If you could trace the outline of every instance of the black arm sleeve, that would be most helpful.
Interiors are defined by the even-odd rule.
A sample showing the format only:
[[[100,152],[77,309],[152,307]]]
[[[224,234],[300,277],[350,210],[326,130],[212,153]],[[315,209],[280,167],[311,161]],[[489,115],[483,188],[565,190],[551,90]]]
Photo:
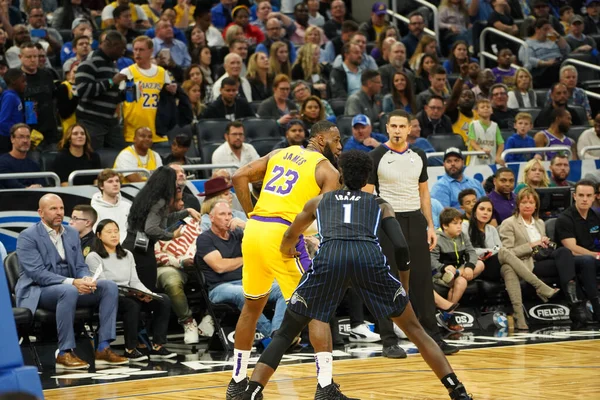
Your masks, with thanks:
[[[388,217],[383,219],[382,224],[382,228],[392,243],[395,249],[395,253],[396,263],[399,270],[404,271],[409,270],[410,258],[410,254],[408,246],[399,223],[394,217]]]

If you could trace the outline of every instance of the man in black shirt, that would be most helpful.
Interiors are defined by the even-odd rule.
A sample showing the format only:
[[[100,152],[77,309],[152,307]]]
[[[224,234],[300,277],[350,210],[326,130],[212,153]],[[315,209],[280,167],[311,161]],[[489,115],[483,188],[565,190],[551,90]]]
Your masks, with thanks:
[[[71,215],[71,219],[69,225],[78,231],[81,245],[81,249],[84,257],[88,255],[95,237],[93,229],[98,217],[96,210],[92,206],[85,204],[79,204],[74,207]]]
[[[23,123],[19,123],[12,126],[10,130],[10,138],[12,146],[12,150],[8,153],[0,155],[0,174],[15,173],[40,172],[40,168],[38,164],[27,156],[31,146],[31,130],[29,126]],[[44,179],[40,178],[24,178],[22,179],[12,179],[0,180],[0,189],[14,189],[41,188],[44,183]]]
[[[499,83],[492,86],[490,90],[493,113],[491,117],[491,120],[497,123],[500,129],[510,129],[513,127],[515,118],[518,111],[517,109],[512,109],[508,108],[508,87],[503,84]]]
[[[453,132],[452,124],[450,118],[444,114],[444,98],[433,94],[429,99],[423,110],[416,115],[421,127],[421,137],[427,138],[428,136],[436,134],[452,134]]]
[[[557,242],[570,250],[574,254],[576,271],[588,297],[592,304],[595,321],[600,322],[600,300],[596,276],[596,270],[600,265],[600,217],[591,207],[595,198],[595,186],[592,181],[582,180],[575,185],[574,204],[563,212],[557,220],[555,229]]]
[[[567,105],[568,99],[569,97],[568,90],[565,84],[559,82],[553,84],[550,92],[551,104],[543,108],[535,121],[534,126],[537,127],[546,127],[551,125],[552,121],[552,111],[559,108],[566,109],[571,115],[572,124],[578,126],[582,125],[582,122],[579,117],[578,113]]]
[[[213,119],[218,118],[224,118],[233,121],[238,120],[242,118],[255,116],[247,100],[238,96],[239,88],[239,83],[233,77],[226,77],[221,82],[220,95],[216,100],[209,104],[202,114],[202,118],[209,118]]]

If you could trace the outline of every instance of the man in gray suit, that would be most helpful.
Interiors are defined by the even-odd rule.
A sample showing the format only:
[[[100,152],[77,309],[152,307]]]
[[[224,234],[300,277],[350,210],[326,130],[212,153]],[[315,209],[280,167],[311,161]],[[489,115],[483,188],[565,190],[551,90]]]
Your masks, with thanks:
[[[86,368],[90,366],[74,354],[75,338],[73,324],[75,311],[78,306],[89,307],[99,306],[100,325],[98,334],[99,342],[95,357],[96,364],[110,364],[114,365],[127,363],[128,359],[117,355],[110,350],[109,343],[115,339],[116,318],[118,301],[118,286],[112,281],[106,280],[94,281],[82,255],[78,232],[69,226],[63,226],[64,208],[62,199],[54,194],[46,194],[39,201],[39,213],[41,221],[21,232],[17,240],[17,254],[21,267],[20,276],[16,286],[17,307],[29,308],[34,313],[38,306],[44,309],[56,311],[59,353],[56,358],[56,366],[68,369]]]

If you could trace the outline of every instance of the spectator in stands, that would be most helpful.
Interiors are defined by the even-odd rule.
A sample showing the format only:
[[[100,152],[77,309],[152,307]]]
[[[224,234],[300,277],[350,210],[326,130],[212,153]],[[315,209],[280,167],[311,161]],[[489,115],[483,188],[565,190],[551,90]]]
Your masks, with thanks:
[[[579,155],[583,149],[588,146],[600,146],[600,113],[598,113],[595,118],[593,127],[584,131],[579,138],[577,144],[577,149]],[[600,159],[600,150],[593,150],[588,152],[584,155],[583,159]]]
[[[197,239],[197,252],[195,258],[196,265],[200,268],[205,277],[208,287],[209,300],[213,303],[234,303],[241,311],[245,301],[242,288],[242,257],[241,246],[243,231],[238,228],[232,228],[231,223],[233,218],[230,205],[225,201],[219,201],[214,203],[210,211],[211,226],[209,230],[203,231]],[[273,283],[268,301],[276,303],[274,316],[270,322],[262,313],[257,324],[257,332],[261,333],[266,338],[270,337],[280,326],[286,308],[286,304],[277,283]]]
[[[354,150],[369,152],[383,143],[387,142],[388,138],[384,134],[372,132],[372,127],[370,118],[363,114],[358,114],[353,117],[352,122],[352,137],[349,138],[344,145],[343,151]]]
[[[230,191],[232,187],[230,174],[228,177],[214,175],[220,171],[216,171],[210,179],[205,182],[204,191],[197,196],[204,197],[201,208],[202,217],[200,223],[202,232],[210,230],[212,223],[210,216],[210,211],[217,202],[226,202],[232,209],[233,217],[229,225],[231,230],[240,229],[245,229],[247,218],[246,214],[242,211],[233,209],[234,194]]]
[[[146,15],[141,6],[132,3],[128,0],[117,0],[113,2],[108,4],[102,11],[102,29],[105,29],[115,25],[114,17],[113,13],[115,9],[119,6],[125,6],[129,8],[131,12],[132,21],[134,21],[136,25],[136,28],[143,28],[147,29],[150,28],[150,23]]]
[[[205,79],[204,74],[200,66],[196,64],[192,64],[190,67],[185,70],[184,77],[185,80],[191,80],[195,84],[200,85],[200,100],[205,103],[211,101],[210,97],[212,94],[212,86],[208,84],[207,80]]]
[[[255,116],[249,104],[245,99],[238,96],[239,88],[238,81],[231,77],[227,77],[215,83],[220,85],[220,93],[213,102],[208,105],[202,114],[202,118],[224,118],[233,121],[242,118]],[[239,56],[230,54],[228,56],[234,56],[239,61]],[[240,78],[244,80],[246,78]]]
[[[536,147],[535,140],[527,134],[533,127],[532,118],[529,113],[520,112],[515,117],[514,127],[515,133],[505,141],[505,150],[511,149],[528,148],[532,148]],[[533,158],[534,156],[541,159],[541,155],[530,153],[522,153],[520,154],[512,153],[506,155],[505,162],[526,162]]]
[[[417,148],[422,150],[426,153],[431,153],[436,151],[431,144],[424,138],[420,137],[421,133],[421,128],[418,120],[415,118],[410,122],[411,126],[411,130],[406,138],[410,148]],[[428,166],[439,166],[443,165],[442,159],[438,157],[428,157]],[[440,213],[443,208],[440,203]],[[435,216],[439,218],[439,215]]]
[[[97,50],[84,62],[79,65],[76,75],[76,83],[79,102],[76,113],[77,121],[85,127],[92,140],[92,148],[97,150],[106,146],[113,148],[123,148],[125,142],[122,133],[119,128],[116,110],[121,101],[121,97],[118,87],[120,82],[126,80],[126,76],[119,73],[115,63],[124,53],[126,45],[125,38],[119,33],[115,31],[109,31]]]
[[[535,134],[534,139],[537,147],[567,146],[573,150],[570,159],[577,160],[576,142],[572,139],[566,136],[572,124],[571,115],[567,110],[559,108],[552,111],[550,115],[550,127]],[[555,152],[546,152],[543,156],[546,160],[550,159],[554,156]]]
[[[72,26],[73,41],[64,43],[60,52],[60,61],[63,66],[72,58],[77,57],[78,61],[83,61],[92,50],[96,50],[98,46],[98,42],[92,38],[92,26],[88,20],[82,18],[78,18],[73,21]],[[79,50],[75,39],[80,37],[84,37],[87,38],[87,44],[86,49],[80,48]]]
[[[422,130],[420,135],[425,138],[431,135],[440,134],[453,134],[452,124],[450,118],[444,114],[444,99],[441,97],[436,95],[432,95],[424,107],[424,111],[419,112],[416,117],[419,121]]]
[[[496,79],[491,69],[485,69],[480,71],[477,77],[477,85],[473,89],[475,96],[476,101],[483,99],[491,100],[491,88],[494,84]]]
[[[236,120],[228,124],[224,136],[225,142],[215,150],[212,156],[212,164],[236,165],[241,167],[259,158],[258,154],[252,145],[244,142],[245,134],[244,127],[241,122]],[[235,172],[236,168],[229,168],[228,171],[232,174]]]
[[[431,54],[425,54],[422,58],[421,62],[418,68],[415,73],[416,77],[415,82],[415,93],[418,94],[425,91],[431,87],[430,77],[430,73],[434,70],[439,66],[439,60],[437,55]]]
[[[378,70],[377,64],[373,58],[366,53],[367,46],[367,42],[365,36],[359,32],[355,32],[350,38],[349,42],[358,46],[360,50],[362,56],[360,65],[363,70]],[[345,56],[343,59],[342,55],[338,55],[335,59],[332,64],[333,68],[341,67],[345,60]]]
[[[483,156],[473,156],[470,161],[469,165],[482,165],[505,164],[500,155],[504,149],[504,141],[501,134],[500,129],[497,123],[491,120],[492,110],[492,105],[490,101],[486,99],[482,99],[477,101],[475,110],[479,117],[469,124],[469,148],[475,151],[483,151],[487,154]]]
[[[202,100],[202,92],[201,85],[196,83],[191,80],[187,80],[182,83],[182,89],[187,95],[192,109],[193,119],[194,122],[197,122],[199,118],[202,114],[206,108],[205,104]]]
[[[264,41],[265,40],[265,36],[261,29],[254,25],[249,23],[249,17],[250,13],[248,8],[244,5],[239,5],[234,7],[232,11],[232,15],[233,21],[229,24],[223,29],[223,36],[225,37],[228,29],[233,26],[237,26],[241,27],[244,33],[244,37],[250,45],[255,45]]]
[[[583,34],[584,28],[584,18],[579,15],[574,15],[571,20],[570,31],[566,37],[566,40],[569,45],[571,49],[571,53],[589,53],[596,49],[597,51],[597,44],[593,38]]]
[[[449,93],[446,86],[446,79],[447,77],[446,70],[442,67],[438,65],[430,70],[429,74],[429,78],[431,85],[427,90],[421,92],[417,95],[416,102],[417,109],[421,109],[427,104],[429,100],[432,96],[436,96],[440,97],[444,100],[449,99]]]
[[[191,1],[186,1],[184,2],[178,2],[173,8],[173,10],[176,14],[174,21],[172,21],[173,26],[176,26],[182,29],[187,29],[193,24],[190,20],[190,16],[194,14],[195,9],[195,5],[191,4]]]
[[[68,186],[68,180],[69,176],[73,171],[91,169],[101,169],[101,161],[99,155],[93,151],[89,135],[83,126],[79,124],[74,124],[67,129],[57,147],[58,151],[52,169],[60,178],[62,186]],[[78,185],[93,185],[95,180],[93,175],[75,177],[73,184]]]
[[[88,368],[89,364],[76,356],[74,350],[76,346],[73,324],[76,306],[100,306],[98,340],[99,344],[95,354],[96,365],[104,364],[115,365],[127,363],[127,359],[116,355],[109,346],[115,338],[118,292],[116,283],[103,279],[93,282],[90,271],[84,261],[77,232],[70,227],[62,225],[64,214],[64,206],[60,197],[54,194],[46,194],[40,199],[38,212],[42,220],[21,232],[17,240],[17,254],[21,268],[21,274],[16,286],[17,307],[29,308],[33,314],[38,307],[54,311],[57,317],[58,341],[57,367],[65,367],[71,369]]]
[[[471,24],[469,20],[468,10],[464,0],[453,1],[449,0],[444,0],[439,7],[439,13],[438,17],[441,36],[441,45],[447,49],[451,49],[450,53],[452,54],[455,47],[454,45],[457,41],[461,41],[465,43],[465,47],[472,42]]]
[[[589,35],[592,34],[596,34],[600,33],[600,0],[586,0],[586,7],[587,15],[585,19],[585,29],[584,33]]]
[[[23,71],[15,68],[8,71],[4,77],[8,88],[0,94],[0,154],[9,153],[12,148],[10,130],[16,124],[24,122],[24,109],[21,97],[25,91],[27,83],[26,77]]]
[[[477,197],[485,196],[485,193],[480,182],[477,180],[464,175],[465,161],[461,151],[455,147],[450,147],[444,151],[444,165],[445,175],[438,179],[433,185],[431,189],[431,197],[436,199],[445,207],[452,207],[458,209],[460,205],[458,198],[459,193],[464,189],[471,188],[477,192]]]
[[[523,46],[519,51],[519,59],[523,62],[528,55],[528,60],[525,68],[531,71],[534,86],[539,87],[547,86],[548,82],[555,82],[558,75],[561,60],[565,58],[570,51],[570,47],[566,40],[555,29],[546,18],[540,18],[535,21],[535,33],[529,38],[525,40],[528,46],[527,50]],[[558,38],[556,42],[549,41],[548,36]]]
[[[206,39],[204,32],[199,26],[194,26],[186,31],[186,38],[188,46],[188,51],[192,59],[192,63],[195,63],[194,56],[195,51],[197,53],[202,47],[207,46]]]
[[[588,121],[592,119],[592,112],[588,98],[586,93],[583,89],[576,87],[578,80],[578,72],[574,65],[565,65],[560,70],[560,83],[562,83],[566,86],[568,99],[567,101],[567,105],[571,105],[583,107],[586,112]],[[551,90],[549,90],[546,101],[545,107],[550,106],[553,102]],[[579,121],[579,123],[575,123],[575,125],[581,125],[585,123],[585,121]],[[573,118],[579,114],[570,111]],[[545,126],[543,125],[535,125],[538,126]]]
[[[91,251],[95,236],[93,229],[97,221],[98,217],[97,213],[92,206],[85,204],[79,204],[74,206],[70,217],[69,225],[79,233],[80,246],[83,256],[86,257]]]
[[[299,49],[297,59],[292,68],[291,73],[292,80],[301,80],[310,81],[312,84],[313,90],[322,97],[327,97],[327,79],[323,74],[322,68],[319,62],[320,54],[320,48],[317,44],[307,43]]]
[[[152,131],[147,127],[140,127],[135,130],[132,145],[125,147],[119,154],[115,160],[113,169],[128,169],[143,168],[147,170],[151,173],[162,166],[162,160],[159,154],[155,152],[151,149],[152,143]],[[134,172],[124,172],[123,179],[125,183],[143,182],[149,179],[144,175]]]
[[[510,48],[504,48],[498,52],[498,66],[492,69],[493,74],[496,78],[496,84],[503,84],[507,86],[509,90],[514,90],[516,86],[516,82],[515,81],[516,77],[517,69],[511,65],[514,59],[514,56]]]
[[[387,7],[384,3],[380,2],[373,3],[370,19],[360,25],[359,29],[363,34],[366,38],[368,42],[374,42],[378,40],[380,33],[384,31],[388,23],[386,19],[387,13]]]
[[[432,36],[428,35],[424,35],[419,42],[415,51],[412,56],[409,60],[409,64],[410,68],[417,71],[425,54],[432,55],[438,55],[438,41]]]
[[[461,66],[462,73],[457,79],[455,83],[450,97],[446,103],[445,114],[451,119],[453,132],[461,137],[467,146],[468,143],[468,134],[469,124],[473,121],[476,116],[473,110],[475,103],[475,96],[472,90],[464,86],[467,79],[468,64]]]
[[[459,41],[455,41],[450,50],[449,59],[444,62],[443,66],[447,73],[448,74],[457,74],[461,72],[461,65],[466,64],[473,62],[479,62],[474,58],[470,57],[468,49],[468,45],[466,41],[462,40],[457,40]]]
[[[116,221],[120,229],[120,240],[121,244],[125,240],[127,233],[127,220],[132,202],[123,198],[120,192],[121,186],[119,174],[115,171],[110,169],[105,169],[97,176],[97,185],[100,192],[93,195],[91,202],[91,206],[95,209],[98,215],[98,220],[109,219]]]
[[[358,32],[358,25],[355,21],[347,20],[342,23],[341,36],[337,36],[329,41],[326,45],[324,50],[321,54],[320,62],[325,63],[331,63],[335,60],[338,55],[342,54],[343,46],[349,42],[350,38],[354,33]]]
[[[240,75],[242,77],[246,77],[247,75],[246,59],[248,58],[248,43],[245,38],[241,37],[242,38],[235,38],[229,41],[228,40],[228,45],[230,54],[232,53],[237,54],[241,57],[242,61],[242,67]],[[223,75],[225,72],[224,66],[221,66],[216,72],[218,77],[219,76]]]
[[[275,118],[280,127],[285,127],[290,120],[298,117],[299,112],[295,103],[289,97],[291,86],[289,77],[283,74],[275,75],[273,82],[273,96],[263,101],[260,105],[257,112],[258,116],[265,118]]]
[[[287,125],[285,136],[281,141],[274,146],[273,150],[277,149],[286,148],[290,146],[301,146],[305,147],[308,143],[306,139],[307,135],[305,126],[303,122],[299,119],[295,119],[290,121]]]
[[[200,27],[202,31],[204,31],[206,37],[207,45],[210,47],[216,47],[225,45],[222,35],[216,27],[212,25],[212,13],[210,7],[199,3],[197,4],[195,9],[193,15],[196,25]]]
[[[192,145],[192,141],[191,137],[186,134],[181,133],[175,136],[171,143],[171,151],[169,155],[164,158],[164,164],[167,165],[173,163],[178,163],[182,165],[189,165],[194,164],[186,155],[188,151]]]
[[[516,197],[513,191],[515,187],[515,176],[513,171],[507,167],[502,167],[495,172],[493,180],[494,185],[494,189],[488,196],[493,205],[492,221],[495,226],[499,225],[506,219],[511,216],[514,212],[516,204]]]
[[[290,36],[290,41],[296,46],[303,46],[306,42],[306,34],[309,27],[309,17],[308,6],[303,2],[299,2],[294,7],[294,13],[293,11],[295,30]],[[320,46],[321,43],[317,44]]]
[[[414,88],[415,76],[413,72],[405,66],[406,60],[406,46],[401,42],[395,42],[390,48],[389,63],[379,68],[379,71],[381,75],[383,87],[382,88],[382,93],[384,96],[392,92],[392,88],[395,86],[394,82],[396,72],[403,73],[407,76],[410,82],[414,97],[415,86]]]
[[[378,71],[367,70],[361,74],[361,90],[349,96],[345,108],[344,115],[351,115],[364,114],[372,120],[377,121],[382,114],[380,93],[382,85],[381,77]]]
[[[499,228],[500,235],[503,246],[511,251],[523,261],[528,269],[538,276],[558,276],[561,288],[571,309],[570,317],[573,322],[582,322],[586,320],[585,313],[585,306],[578,298],[577,292],[581,293],[581,288],[577,280],[574,257],[570,250],[561,246],[555,249],[548,258],[541,260],[535,260],[532,253],[536,247],[547,248],[551,240],[546,235],[544,222],[539,218],[540,200],[538,195],[533,188],[524,188],[517,196],[517,203],[515,214],[504,221]],[[520,295],[520,291],[514,291],[511,296],[511,301],[514,303]],[[586,288],[592,282],[587,281]],[[517,303],[522,304],[522,300]]]
[[[316,123],[325,119],[325,108],[322,103],[322,102],[318,96],[309,96],[303,103],[301,107],[300,112],[301,119],[305,125],[309,133],[311,132],[312,126]]]
[[[546,302],[560,290],[548,286],[529,270],[527,266],[510,250],[503,247],[500,237],[492,219],[495,209],[491,198],[483,197],[475,204],[473,214],[469,221],[464,221],[462,229],[468,236],[480,260],[484,262],[485,269],[481,276],[484,279],[498,282],[505,277],[506,288],[512,303],[516,329],[528,329],[523,312],[523,306],[521,298],[521,286],[519,278],[524,280],[532,285],[541,299]]]
[[[29,108],[32,112],[25,112],[25,122],[44,136],[44,145],[50,145],[57,142],[58,138],[55,103],[56,91],[52,75],[47,69],[39,69],[38,64],[38,59],[39,55],[36,46],[30,42],[22,45],[20,57],[22,63],[21,68],[26,77],[27,85],[24,94],[26,111]]]
[[[96,231],[96,239],[92,247],[93,251],[88,254],[85,260],[93,274],[100,268],[100,278],[114,282],[120,286],[136,289],[138,293],[118,297],[118,307],[123,317],[123,323],[125,346],[124,357],[132,361],[147,360],[149,357],[153,359],[168,359],[178,356],[164,347],[167,340],[167,334],[171,305],[171,301],[167,295],[154,293],[141,282],[136,272],[136,263],[132,253],[122,247],[119,241],[120,235],[119,228],[116,222],[108,219],[99,222]],[[152,325],[147,327],[152,334],[151,348],[149,349],[138,340],[138,326],[142,309],[152,314]]]
[[[382,102],[382,110],[384,113],[388,113],[396,109],[403,109],[411,114],[418,110],[416,106],[414,93],[411,80],[407,74],[398,71],[393,74],[393,85],[391,89],[391,93],[384,95]],[[383,86],[384,79],[382,75],[382,84]]]
[[[53,29],[60,30],[75,30],[75,22],[81,23],[77,20],[86,21],[90,28],[98,29],[95,25],[95,19],[93,15],[93,11],[91,10],[79,0],[70,0],[63,2],[62,6],[56,9],[52,14],[52,19],[51,24]]]
[[[507,0],[492,0],[491,3],[493,10],[487,22],[487,27],[492,27],[512,36],[519,37],[519,27],[510,14],[510,7],[507,2]],[[493,35],[494,39],[494,44],[498,52],[505,48],[510,48],[514,47],[514,43],[497,35]]]
[[[275,42],[271,47],[271,51],[269,57],[269,73],[275,75],[284,74],[291,78],[291,65],[289,61],[288,50],[287,45],[283,42]]]
[[[523,169],[523,181],[518,184],[513,192],[518,195],[523,188],[528,187],[533,189],[538,188],[543,188],[549,186],[549,180],[548,175],[540,159],[534,158],[526,163]]]
[[[234,7],[237,2],[234,0],[220,0],[220,3],[214,6],[210,11],[212,18],[212,24],[218,29],[222,30],[233,21],[232,15],[232,11]]]
[[[161,20],[170,22],[173,28],[173,32],[174,38],[182,42],[187,45],[189,42],[184,31],[175,26],[176,12],[172,9],[168,8],[163,10],[159,18],[154,25],[155,25]],[[156,35],[156,25],[144,31],[144,35],[149,37],[153,39]],[[219,32],[219,37],[222,40]]]
[[[409,20],[409,26],[408,24],[409,33],[402,38],[402,42],[403,42],[406,48],[406,56],[410,59],[413,55],[416,49],[418,44],[422,37],[424,33],[424,28],[426,27],[425,20],[423,16],[420,12],[413,12],[408,16]]]
[[[167,21],[161,20],[156,25],[156,36],[153,40],[154,44],[154,56],[155,56],[164,49],[169,49],[173,60],[179,67],[188,67],[191,63],[191,58],[186,46],[182,41],[175,39],[171,23]]]
[[[149,23],[153,26],[158,22],[162,13],[162,8],[164,4],[164,0],[151,0],[146,4],[142,4],[141,7],[144,12],[148,18]],[[193,10],[191,13],[193,14]]]
[[[187,175],[186,170],[184,170],[183,164],[177,162],[173,162],[167,165],[176,172],[177,179],[176,183],[178,188],[182,191],[183,195],[182,197],[183,203],[184,208],[191,208],[197,211],[201,210],[200,209],[200,203],[196,195],[191,192],[187,187],[187,178],[191,175]]]
[[[565,35],[569,35],[571,26],[571,21],[574,15],[574,11],[573,7],[566,5],[561,7],[560,6],[559,13],[558,11],[560,21],[564,29]],[[583,23],[583,18],[582,21]]]
[[[65,75],[70,72],[73,65],[76,61],[79,64],[87,59],[91,51],[90,42],[90,37],[83,35],[77,36],[68,44],[72,44],[74,46],[71,51],[73,56],[66,60],[63,65],[63,71]]]
[[[204,79],[211,88],[211,92],[215,81],[211,64],[212,62],[212,56],[210,48],[208,46],[204,46],[199,48],[196,54],[198,55],[197,60],[194,60],[194,57],[192,57],[194,62],[199,65],[203,75]]]
[[[342,31],[342,25],[345,20],[346,8],[344,1],[340,0],[333,0],[331,3],[330,14],[331,12],[331,18],[324,24],[323,29],[328,39],[332,40],[336,37],[341,35]]]
[[[321,48],[328,40],[320,27],[310,25],[305,31],[305,41],[304,39],[305,44],[315,44]],[[320,55],[320,61],[321,59],[321,53]]]
[[[284,38],[285,30],[283,26],[282,20],[276,17],[272,17],[267,20],[266,27],[267,35],[266,39],[256,46],[256,52],[262,52],[269,56],[272,45],[277,42],[284,42],[288,50],[288,56],[290,63],[294,63],[296,60],[296,48],[289,40]]]
[[[12,150],[8,153],[0,155],[0,173],[17,173],[40,172],[40,167],[36,162],[26,157],[31,147],[31,128],[27,125],[23,123],[17,123],[11,127],[10,134],[12,146]],[[9,189],[41,188],[45,181],[41,178],[26,178],[22,179],[12,179],[0,181],[0,188]]]
[[[309,13],[309,24],[321,28],[325,25],[325,19],[323,15],[319,12],[320,8],[320,2],[317,0],[307,0],[306,3],[308,7]]]
[[[303,103],[311,96],[311,90],[310,85],[308,82],[300,80],[292,83],[291,88],[292,92],[292,96],[298,108],[301,108]],[[321,99],[321,103],[325,110],[326,118],[335,120],[336,116],[330,104],[325,100]]]
[[[537,108],[537,98],[536,94],[533,90],[533,80],[529,71],[524,68],[520,68],[516,71],[515,78],[515,88],[508,93],[508,100],[507,107],[517,109],[526,108]]]
[[[331,72],[330,76],[331,96],[333,98],[346,98],[360,90],[361,80],[361,76],[364,70],[361,66],[362,54],[359,46],[350,42],[345,44],[343,49],[344,61],[341,67],[334,67]]]
[[[510,129],[514,122],[519,109],[512,109],[508,108],[508,87],[500,82],[492,86],[490,90],[493,113],[492,112],[491,120],[497,123],[500,129]]]
[[[17,25],[13,27],[13,46],[9,48],[5,51],[5,57],[9,68],[17,68],[21,67],[21,59],[19,58],[20,52],[20,45],[31,42],[31,37],[29,31],[25,25]]]
[[[58,71],[51,66],[49,61],[48,56],[46,51],[40,42],[36,42],[35,46],[38,51],[38,67],[40,70],[43,69],[50,73],[54,81],[59,81],[60,77]]]
[[[265,35],[269,36],[269,31],[267,27],[267,23],[269,19],[274,18],[280,20],[285,31],[284,36],[293,34],[296,28],[294,21],[285,14],[277,11],[274,12],[269,0],[260,0],[262,1],[257,1],[254,7],[256,7],[256,19],[251,22],[251,24],[255,25],[261,29]]]
[[[600,250],[600,233],[598,228],[600,224],[600,216],[591,208],[595,197],[595,186],[592,181],[582,180],[575,185],[575,191],[573,196],[574,204],[565,210],[558,218],[555,229],[556,235],[555,240],[573,253],[574,257],[576,270],[584,287],[586,295],[592,304],[594,321],[600,322],[600,299],[598,289],[598,281],[596,277],[596,271],[600,263],[598,259]]]
[[[121,33],[125,38],[127,42],[129,50],[133,41],[138,35],[138,33],[132,29],[133,23],[132,19],[131,12],[128,6],[118,6],[113,10],[114,24],[114,29]]]
[[[254,101],[261,101],[266,99],[273,95],[273,75],[269,73],[269,60],[267,55],[262,52],[255,52],[250,58],[248,64],[248,71],[246,78],[250,84],[252,92],[252,97]]]
[[[60,33],[54,28],[47,27],[44,10],[40,7],[36,7],[29,10],[28,21],[29,22],[28,29],[30,31],[31,39],[34,43],[40,42],[49,54],[59,54],[63,43]],[[31,32],[37,33],[31,36]],[[38,35],[43,32],[45,35]]]
[[[213,86],[213,99],[217,99],[220,93],[221,83],[225,78],[233,78],[241,87],[243,95],[248,102],[252,102],[253,100],[251,86],[247,79],[241,75],[243,63],[242,58],[237,54],[233,53],[229,53],[224,59],[225,74],[218,79]]]
[[[460,209],[464,211],[463,220],[469,220],[471,217],[473,208],[477,200],[478,195],[475,189],[469,188],[461,191],[458,195],[458,202],[460,206]]]
[[[382,40],[377,42],[376,47],[371,51],[371,55],[375,60],[378,67],[380,67],[389,63],[389,59],[390,51],[392,45],[398,42],[395,37],[385,37],[385,30],[381,35]],[[375,49],[377,48],[376,57],[372,55]]]
[[[565,153],[558,152],[552,157],[550,161],[550,182],[549,187],[574,187],[576,182],[568,181],[567,179],[569,175],[570,171],[570,167],[569,160]]]

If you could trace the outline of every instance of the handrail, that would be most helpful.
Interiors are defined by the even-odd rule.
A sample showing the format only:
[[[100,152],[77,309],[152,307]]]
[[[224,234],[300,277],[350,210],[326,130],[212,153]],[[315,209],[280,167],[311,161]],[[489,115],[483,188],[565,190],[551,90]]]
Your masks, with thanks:
[[[587,68],[598,71],[600,72],[600,66],[591,63],[576,59],[566,58],[561,64],[561,68],[566,64],[572,64],[576,66],[579,66]],[[597,98],[595,99],[600,99],[600,94],[591,91],[585,90],[584,90],[587,96],[590,97]]]
[[[55,186],[61,186],[61,182],[59,177],[56,173],[52,172],[29,172],[25,173],[10,173],[0,174],[0,180],[16,179],[35,178],[51,178],[54,180]]]
[[[75,177],[82,176],[97,175],[105,169],[88,169],[86,170],[76,170],[71,173],[68,178],[68,186],[73,186]],[[115,172],[120,173],[131,172],[138,173],[142,173],[149,177],[151,172],[146,169],[142,168],[132,168],[130,169],[114,169]]]
[[[431,9],[433,13],[433,18],[434,26],[435,38],[436,38],[438,42],[438,46],[441,46],[441,39],[439,33],[439,22],[438,11],[437,7],[430,3],[424,0],[413,0],[416,2],[426,7]]]
[[[505,160],[506,155],[511,154],[537,153],[560,152],[567,152],[570,157],[572,154],[572,149],[567,146],[553,146],[551,147],[547,147],[541,148],[537,147],[529,148],[517,148],[504,150],[501,155],[501,160]]]
[[[487,52],[485,45],[485,36],[489,33],[493,33],[502,37],[508,40],[518,43],[525,48],[525,57],[521,61],[523,65],[527,65],[529,60],[529,55],[528,51],[529,47],[526,42],[520,39],[492,27],[488,27],[483,29],[480,35],[480,65],[482,70],[485,69],[485,57],[488,57],[494,60],[497,60],[497,56],[492,53]]]
[[[408,18],[389,9],[388,8],[387,13],[387,14],[394,18],[398,19],[407,24],[407,26],[410,22],[409,18]],[[426,27],[425,27],[423,31],[429,35],[430,35],[435,37],[436,36],[435,32]],[[393,0],[393,4],[394,3],[398,0]],[[395,8],[395,4],[393,7]]]
[[[187,164],[185,165],[181,165],[184,170],[184,171],[191,170],[201,170],[222,169],[239,168],[239,166],[238,165],[230,164]]]
[[[589,145],[591,146],[587,146],[583,147],[579,153],[579,155],[580,159],[584,159],[584,156],[587,152],[595,150],[600,150],[600,145]]]
[[[462,151],[462,155],[465,156],[469,156],[474,155],[472,156],[486,155],[487,153],[483,151]],[[440,157],[444,156],[445,152],[429,152],[431,153],[426,153],[427,158],[434,157]]]

